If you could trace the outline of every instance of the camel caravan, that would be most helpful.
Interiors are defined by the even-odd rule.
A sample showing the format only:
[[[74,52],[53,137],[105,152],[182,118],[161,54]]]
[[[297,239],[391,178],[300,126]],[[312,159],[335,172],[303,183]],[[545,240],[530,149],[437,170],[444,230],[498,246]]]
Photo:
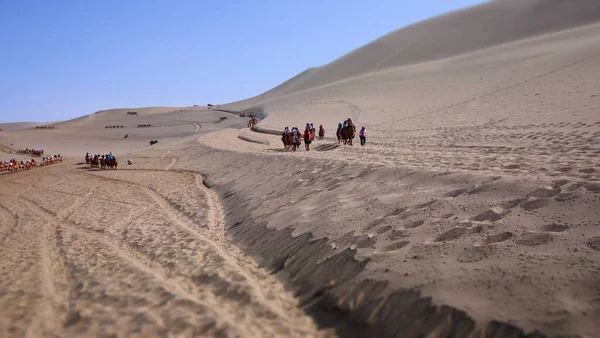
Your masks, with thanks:
[[[124,126],[122,125],[114,125],[112,126],[105,126],[106,129],[120,128],[124,128]]]
[[[42,149],[33,149],[28,148],[24,149],[20,149],[16,152],[19,154],[24,155],[41,156],[44,154],[44,150]]]
[[[315,133],[315,129],[312,123],[307,123],[303,134],[301,134],[297,126],[293,126],[291,130],[286,126],[282,134],[282,141],[286,150],[296,151],[300,146],[303,139],[305,146],[306,151],[310,151],[310,145],[314,139]],[[324,135],[324,130],[322,124],[319,128],[319,135]],[[323,137],[319,136],[321,139]]]
[[[28,170],[39,166],[39,167],[48,165],[60,162],[62,162],[62,159],[60,155],[52,155],[54,156],[43,157],[41,162],[38,162],[33,159],[26,161],[17,161],[16,159],[12,159],[9,161],[0,161],[0,171],[7,171],[12,174],[19,171]]]
[[[281,139],[286,150],[296,151],[304,140],[305,150],[310,151],[310,145],[314,139],[316,132],[316,130],[312,123],[307,123],[303,134],[299,130],[295,125],[291,130],[286,126],[283,132]],[[336,135],[339,145],[343,140],[343,143],[352,146],[353,144],[353,140],[356,134],[356,128],[350,117],[343,123],[340,121],[337,128]],[[325,130],[322,124],[319,127],[318,134],[319,140],[323,140],[325,136]],[[363,143],[363,135],[367,135],[363,126],[361,137],[361,146]]]
[[[85,156],[86,163],[90,165],[91,168],[98,168],[102,170],[106,170],[110,169],[117,170],[118,162],[116,158],[112,153],[112,152],[107,155],[93,154],[93,155],[88,152]]]
[[[153,125],[151,124],[140,124],[136,126],[139,128],[149,127],[153,127]]]
[[[35,129],[56,129],[56,127],[54,126],[49,126],[43,125],[45,126],[36,126]]]
[[[256,125],[259,121],[257,117],[252,117],[249,121],[247,125],[248,128],[251,128]]]

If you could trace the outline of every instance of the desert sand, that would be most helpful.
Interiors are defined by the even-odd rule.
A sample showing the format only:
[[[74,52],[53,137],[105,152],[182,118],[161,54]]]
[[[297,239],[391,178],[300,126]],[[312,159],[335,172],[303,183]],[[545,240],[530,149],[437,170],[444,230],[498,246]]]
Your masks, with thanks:
[[[312,68],[258,97],[216,107],[167,107],[108,110],[57,124],[54,130],[21,129],[0,131],[1,159],[8,159],[14,149],[32,147],[63,155],[65,163],[14,174],[0,173],[0,274],[0,336],[154,335],[307,336],[485,337],[564,336],[600,337],[600,79],[600,3],[593,1],[506,0],[493,2],[432,19],[392,33],[325,66]],[[286,126],[302,126],[307,122],[325,126],[326,138],[312,143],[310,151],[285,152],[278,133]],[[338,144],[334,137],[336,123],[349,117],[368,130],[367,146]],[[119,170],[93,170],[82,160],[85,152],[117,154]],[[247,121],[238,113],[257,113],[262,119],[254,129],[243,128]],[[118,129],[106,129],[105,125],[125,125]],[[151,128],[135,128],[139,124],[153,124]]]

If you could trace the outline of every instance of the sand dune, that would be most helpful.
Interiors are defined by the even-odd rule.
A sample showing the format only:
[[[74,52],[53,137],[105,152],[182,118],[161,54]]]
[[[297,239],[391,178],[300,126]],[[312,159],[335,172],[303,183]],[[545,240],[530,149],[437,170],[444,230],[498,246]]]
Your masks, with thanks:
[[[136,336],[162,335],[313,336],[332,334],[316,328],[335,328],[337,336],[420,337],[488,337],[565,336],[598,337],[597,324],[600,320],[600,110],[600,5],[593,1],[496,1],[436,18],[396,31],[323,67],[312,68],[260,96],[222,106],[224,110],[258,112],[266,115],[255,131],[278,131],[283,127],[311,122],[325,125],[326,139],[313,142],[310,151],[285,152],[279,136],[242,129],[247,119],[202,107],[120,109],[103,111],[59,124],[57,129],[1,131],[2,158],[21,147],[41,147],[71,157],[66,163],[10,175],[0,172],[0,310],[1,336],[91,335],[117,333]],[[339,145],[332,136],[336,123],[349,116],[369,129],[366,147]],[[97,171],[79,163],[86,151],[116,153],[121,163],[119,171]],[[106,129],[107,124],[125,128]]]
[[[427,20],[398,30],[376,40],[324,66],[307,70],[296,77],[249,101],[253,104],[295,92],[319,87],[327,84],[357,76],[392,68],[452,57],[470,52],[532,37],[596,22],[600,20],[600,3],[593,0],[583,0],[574,2],[550,0],[501,0],[494,1]]]

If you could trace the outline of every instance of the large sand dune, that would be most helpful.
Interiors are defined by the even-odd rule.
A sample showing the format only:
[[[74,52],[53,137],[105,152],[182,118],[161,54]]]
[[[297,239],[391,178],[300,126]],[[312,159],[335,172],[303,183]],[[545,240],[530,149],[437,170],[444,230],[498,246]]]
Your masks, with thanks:
[[[312,68],[262,95],[226,105],[221,112],[202,107],[172,107],[108,110],[57,124],[55,130],[0,131],[1,160],[15,155],[8,152],[29,146],[73,157],[65,163],[10,175],[0,172],[0,324],[0,336],[94,335],[115,332],[127,335],[203,334],[242,336],[314,336],[328,334],[316,328],[335,328],[340,336],[453,337],[486,337],[565,336],[600,337],[597,328],[600,317],[600,27],[600,3],[593,1],[504,1],[496,1],[436,18],[396,31],[323,67]],[[263,113],[256,131],[278,132],[283,127],[311,122],[326,126],[326,139],[313,142],[310,151],[284,152],[279,136],[242,128],[246,120],[235,115],[238,111]],[[349,116],[369,129],[366,147],[338,145],[332,136],[336,123]],[[115,152],[121,163],[119,171],[98,171],[79,163],[85,152]]]

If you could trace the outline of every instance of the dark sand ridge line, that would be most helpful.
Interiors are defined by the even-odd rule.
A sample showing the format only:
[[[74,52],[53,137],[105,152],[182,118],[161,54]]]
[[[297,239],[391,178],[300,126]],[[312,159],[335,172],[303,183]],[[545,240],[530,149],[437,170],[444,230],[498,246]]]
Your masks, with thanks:
[[[262,265],[277,273],[285,274],[294,286],[299,297],[309,312],[321,321],[321,325],[338,327],[343,336],[393,336],[400,332],[407,337],[436,332],[441,336],[466,336],[476,332],[483,337],[525,337],[523,331],[516,327],[499,321],[491,321],[483,328],[476,328],[475,321],[462,311],[448,306],[437,306],[414,289],[391,290],[387,282],[369,279],[353,282],[369,261],[355,259],[356,250],[346,249],[329,257],[331,248],[326,238],[317,239],[309,232],[295,237],[291,228],[286,227],[282,229],[268,228],[266,222],[252,215],[253,203],[240,190],[239,183],[223,173],[223,161],[230,163],[229,168],[236,162],[240,165],[242,154],[218,151],[202,147],[195,152],[194,158],[202,163],[201,170],[207,174],[206,185],[220,192],[227,220],[227,230],[233,239],[252,254],[260,258]],[[253,175],[246,175],[246,180],[252,180]],[[212,161],[202,161],[204,157]],[[539,334],[530,336],[543,336]]]

